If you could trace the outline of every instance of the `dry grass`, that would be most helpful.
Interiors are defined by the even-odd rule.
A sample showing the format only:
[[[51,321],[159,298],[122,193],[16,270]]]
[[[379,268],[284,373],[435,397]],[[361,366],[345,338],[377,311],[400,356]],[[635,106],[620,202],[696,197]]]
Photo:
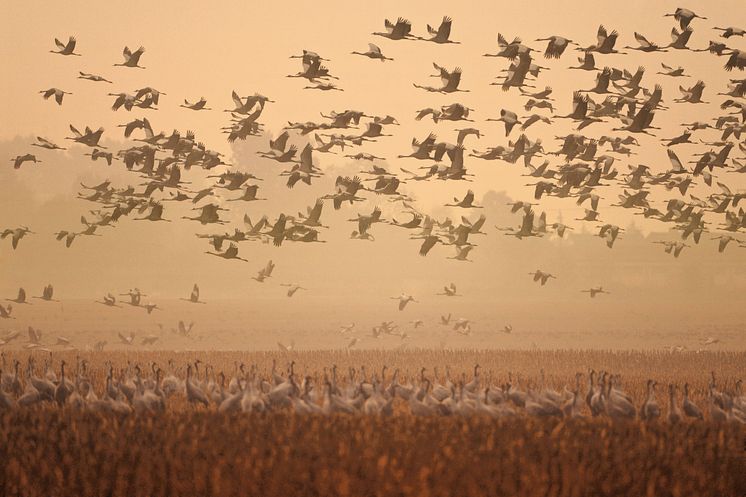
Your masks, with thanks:
[[[356,495],[365,496],[473,496],[482,495],[531,496],[746,496],[746,429],[737,424],[687,423],[671,426],[666,423],[614,422],[607,419],[558,420],[521,417],[496,421],[486,417],[415,418],[402,408],[392,417],[345,416],[307,417],[283,413],[221,415],[214,410],[192,409],[181,399],[172,399],[165,415],[125,417],[53,408],[8,411],[0,415],[0,494],[30,497],[67,496],[311,496]],[[231,376],[235,361],[254,364],[267,374],[274,358],[283,369],[290,359],[296,361],[296,371],[321,376],[324,368],[336,363],[342,373],[349,367],[379,369],[385,364],[415,377],[423,366],[431,377],[436,365],[441,373],[448,364],[452,376],[469,375],[477,362],[494,384],[505,381],[510,370],[527,384],[538,384],[541,368],[546,371],[548,384],[558,389],[573,382],[575,373],[591,367],[621,373],[625,389],[640,405],[648,378],[656,378],[660,384],[689,382],[693,387],[693,399],[702,405],[711,369],[721,383],[731,383],[746,373],[746,353],[667,354],[663,353],[558,351],[554,352],[476,351],[346,352],[329,351],[293,353],[86,353],[95,387],[100,392],[109,360],[117,369],[131,362],[181,365],[198,358]],[[64,356],[69,363],[75,363],[75,352]],[[661,406],[666,406],[665,395],[658,395]],[[54,354],[54,364],[65,354]]]

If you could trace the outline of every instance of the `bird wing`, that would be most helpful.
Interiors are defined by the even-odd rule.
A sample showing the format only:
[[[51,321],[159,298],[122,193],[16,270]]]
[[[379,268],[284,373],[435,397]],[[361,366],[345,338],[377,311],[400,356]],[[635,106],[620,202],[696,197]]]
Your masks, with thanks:
[[[486,215],[482,214],[477,221],[473,222],[471,228],[471,232],[473,233],[480,230],[483,225],[485,224],[486,220]]]
[[[647,48],[652,46],[652,44],[647,40],[645,36],[637,32],[634,32],[634,36],[635,38],[641,46],[643,48]]]
[[[728,186],[721,182],[717,182],[717,185],[722,189],[725,194],[731,196],[732,194],[732,192]]]
[[[317,222],[319,221],[323,206],[323,201],[320,199],[318,199],[313,207],[309,212],[309,219],[315,220]]]
[[[439,237],[433,236],[427,236],[423,242],[420,248],[419,254],[424,257],[437,242]]]
[[[238,108],[242,108],[244,104],[241,98],[236,92],[234,89],[232,92],[232,98],[237,109]]]
[[[524,216],[522,222],[520,233],[523,234],[528,235],[533,232],[534,224],[534,219],[535,215],[533,210],[529,210]]]
[[[597,46],[601,46],[604,42],[607,39],[608,35],[606,28],[602,25],[600,25],[597,32]]]
[[[311,172],[313,167],[312,158],[312,148],[310,144],[307,144],[301,153],[300,158],[301,163],[300,167],[302,171],[307,172]]]
[[[447,40],[449,38],[451,29],[452,21],[450,17],[445,16],[442,21],[437,31],[437,35]]]
[[[430,108],[426,108],[421,110],[420,110],[415,118],[418,121],[430,114],[435,114],[435,113],[434,109]]]
[[[390,21],[387,19],[386,18],[384,23],[386,31],[390,34],[394,31],[395,25]]]
[[[680,160],[674,151],[670,148],[668,148],[667,151],[668,156],[673,166],[674,171],[680,172],[681,171],[685,171],[685,169],[682,164]]]

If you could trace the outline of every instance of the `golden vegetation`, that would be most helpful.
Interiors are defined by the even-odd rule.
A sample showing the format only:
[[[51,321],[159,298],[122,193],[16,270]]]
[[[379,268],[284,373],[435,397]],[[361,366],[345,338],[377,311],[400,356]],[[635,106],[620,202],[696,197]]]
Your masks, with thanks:
[[[232,378],[240,362],[256,368],[256,376],[272,382],[272,361],[276,361],[278,374],[293,360],[297,377],[312,376],[320,386],[336,364],[340,389],[349,384],[348,368],[365,369],[370,379],[386,365],[391,371],[399,368],[401,385],[417,381],[424,366],[426,377],[436,382],[435,367],[443,382],[447,365],[454,382],[473,380],[473,366],[481,364],[481,387],[505,385],[509,375],[526,390],[574,388],[575,374],[592,368],[621,374],[622,386],[638,408],[645,398],[647,379],[654,378],[662,385],[690,383],[692,400],[705,410],[705,421],[666,422],[667,396],[661,391],[657,397],[663,414],[658,421],[615,421],[605,416],[590,418],[586,403],[581,401],[583,418],[536,417],[517,410],[517,415],[497,419],[477,414],[466,416],[413,416],[404,399],[396,398],[392,416],[355,414],[297,415],[290,407],[261,412],[221,414],[213,402],[208,408],[189,405],[182,391],[168,398],[164,413],[116,415],[47,402],[28,408],[17,407],[0,411],[0,491],[3,495],[42,496],[300,496],[304,495],[421,496],[519,495],[524,496],[628,495],[641,496],[734,496],[746,494],[746,457],[744,450],[745,425],[735,422],[715,423],[707,414],[710,371],[714,370],[720,390],[734,392],[735,381],[746,373],[746,353],[673,354],[648,352],[520,351],[479,352],[475,351],[326,352],[254,353],[80,353],[80,359],[88,361],[86,373],[97,395],[103,396],[109,363],[118,373],[139,364],[146,375],[152,362],[184,379],[186,362],[202,361],[201,378],[194,381],[206,388],[212,376]],[[74,374],[77,352],[68,352],[51,357],[57,376],[63,357]],[[6,356],[5,372],[16,358],[25,364],[26,354]],[[36,374],[42,374],[46,356],[37,356]],[[204,365],[212,366],[205,381]]]

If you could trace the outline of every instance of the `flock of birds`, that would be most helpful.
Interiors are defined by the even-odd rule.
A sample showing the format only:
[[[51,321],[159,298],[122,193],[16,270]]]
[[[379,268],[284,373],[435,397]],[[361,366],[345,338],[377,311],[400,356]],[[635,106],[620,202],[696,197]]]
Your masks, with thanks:
[[[547,69],[540,65],[536,49],[498,34],[498,51],[484,56],[503,59],[509,64],[495,83],[504,91],[518,91],[525,100],[526,115],[503,107],[497,117],[485,120],[503,123],[507,143],[481,150],[467,149],[466,140],[482,139],[483,132],[471,124],[458,130],[455,142],[439,140],[435,133],[411,140],[412,151],[395,158],[402,166],[409,161],[425,162],[423,168],[400,167],[397,172],[380,164],[395,162],[366,152],[364,144],[385,139],[399,122],[391,115],[375,116],[356,110],[322,112],[323,121],[290,122],[259,156],[287,166],[279,173],[290,190],[324,176],[317,154],[345,152],[345,157],[371,165],[360,168],[359,175],[337,177],[332,190],[309,206],[306,212],[265,215],[256,221],[244,214],[243,224],[230,231],[195,234],[210,244],[205,254],[231,261],[250,261],[238,254],[241,243],[262,241],[279,247],[286,243],[325,243],[322,213],[329,203],[336,210],[375,198],[386,198],[408,215],[406,220],[384,219],[381,207],[353,215],[351,238],[374,242],[374,226],[382,223],[401,230],[419,243],[419,255],[426,256],[440,244],[454,252],[447,258],[466,263],[475,245],[474,239],[487,233],[486,216],[437,219],[418,210],[413,196],[400,190],[402,185],[426,181],[473,181],[467,163],[475,159],[523,165],[534,189],[533,199],[511,202],[510,211],[522,215],[518,226],[496,226],[497,230],[520,240],[532,237],[565,237],[574,227],[547,219],[546,211],[538,212],[542,198],[553,197],[572,199],[586,211],[576,222],[596,227],[598,235],[610,249],[622,238],[623,227],[602,221],[601,204],[604,188],[622,188],[613,207],[662,222],[681,232],[680,239],[660,241],[666,252],[678,258],[691,240],[699,244],[703,233],[710,233],[721,253],[731,246],[746,248],[746,242],[738,237],[746,228],[746,212],[739,204],[746,194],[727,184],[726,178],[746,172],[744,161],[731,155],[746,151],[741,135],[746,129],[746,79],[732,79],[723,92],[722,113],[705,120],[682,124],[681,135],[662,140],[672,167],[656,174],[646,164],[617,169],[616,164],[635,152],[639,135],[653,136],[656,113],[668,111],[660,83],[645,84],[646,68],[598,67],[594,56],[617,57],[618,32],[599,26],[595,43],[585,46],[556,34],[535,41],[545,43],[544,58],[559,60],[571,45],[581,52],[580,64],[568,69],[596,74],[595,86],[573,92],[571,113],[556,115],[551,86],[540,90],[535,83]],[[104,128],[70,126],[71,135],[65,139],[89,149],[86,155],[109,166],[121,162],[138,186],[118,187],[109,180],[83,187],[78,197],[98,207],[80,217],[81,227],[60,229],[54,237],[69,249],[81,238],[100,236],[125,220],[153,223],[174,222],[169,204],[189,205],[189,214],[180,218],[205,227],[225,226],[227,205],[261,201],[258,178],[243,168],[228,164],[223,154],[207,147],[190,131],[159,132],[145,116],[120,125],[131,146],[114,152],[101,144]],[[676,21],[669,44],[656,44],[640,33],[633,33],[638,45],[623,48],[644,53],[690,51],[725,57],[725,71],[746,68],[746,52],[726,45],[746,31],[737,27],[717,28],[723,41],[711,41],[706,48],[689,47],[696,19],[707,19],[680,7],[671,15]],[[264,135],[261,114],[274,101],[262,94],[240,95],[234,90],[224,131],[229,142]],[[300,59],[301,71],[287,76],[307,80],[307,89],[343,91],[328,65],[330,61],[309,49],[290,57]],[[438,44],[459,43],[451,38],[452,19],[445,17],[437,28],[427,25],[427,36],[415,36],[409,20],[385,21],[385,31],[372,34],[392,41],[421,40]],[[113,111],[157,110],[166,93],[149,86],[130,92],[111,93]],[[526,133],[532,125],[555,123],[559,118],[576,123],[577,131],[560,138],[560,148],[547,152],[539,139],[532,140]],[[472,109],[458,102],[419,110],[413,119],[473,123]],[[433,63],[440,86],[415,82],[414,87],[431,93],[454,94],[462,91],[462,68],[450,69]],[[701,80],[690,86],[681,86],[674,105],[692,105],[704,102],[706,85]],[[468,212],[482,208],[470,188],[441,205]],[[113,65],[141,71],[145,48],[123,48],[123,61]],[[13,250],[21,247],[23,238],[36,234],[26,226],[2,228],[0,238],[9,238]],[[10,160],[18,171],[51,160],[26,152]],[[593,138],[580,133],[598,122],[617,122],[614,134]],[[680,160],[679,144],[704,143],[711,148],[687,161]],[[55,38],[55,55],[81,57],[74,36],[65,43]],[[378,45],[370,44],[366,52],[352,51],[354,55],[394,64]],[[182,175],[191,170],[206,171],[204,188],[194,190]],[[54,86],[39,93],[62,107],[70,93]],[[127,304],[152,312],[158,305],[141,302],[142,293],[130,289]],[[186,100],[179,106],[195,112],[212,111],[205,98]],[[666,78],[688,78],[686,68],[664,65],[658,73]],[[66,148],[40,136],[32,145],[50,154]],[[529,274],[540,287],[558,276],[538,268]],[[113,83],[101,75],[80,71],[78,77],[97,86]],[[720,134],[718,141],[691,141],[692,136],[710,129]],[[669,192],[669,199],[656,207],[650,196],[652,190]],[[695,196],[689,190],[695,183],[712,189],[706,199]],[[399,311],[416,300],[411,294],[396,295]],[[261,283],[272,274],[272,261],[252,278]],[[601,286],[581,290],[592,298],[611,293]],[[116,296],[110,293],[99,302],[110,307],[118,306]],[[0,318],[11,318],[11,305],[0,306]],[[307,288],[288,283],[287,297]],[[446,286],[443,296],[457,296],[455,284]],[[189,301],[200,304],[196,285]],[[20,291],[15,303],[25,303],[25,293]],[[716,225],[711,216],[722,216],[722,223]],[[546,159],[539,165],[532,163],[538,156]]]
[[[111,308],[119,308],[126,306],[143,310],[148,314],[161,309],[157,304],[143,302],[142,298],[147,296],[138,287],[117,295],[126,298],[118,300],[116,295],[110,292],[94,303]],[[75,344],[73,340],[65,336],[55,335],[52,342],[44,342],[42,330],[29,326],[27,330],[27,342],[23,345],[23,349],[41,352],[52,352],[51,346],[67,349],[80,348],[80,344]],[[368,337],[376,339],[386,335],[399,337],[402,341],[411,337],[406,330],[401,329],[394,321],[384,321],[379,325],[373,326]],[[472,321],[465,318],[455,318],[449,314],[441,316],[439,321],[442,326],[451,327],[453,331],[461,335],[468,336],[472,334]],[[31,304],[24,288],[19,288],[17,296],[11,299],[5,299],[12,303],[6,305],[0,304],[0,319],[13,319],[13,304],[20,305]],[[339,332],[346,340],[346,348],[351,349],[361,341],[361,337],[354,335],[358,332],[355,322],[339,327]],[[172,333],[190,339],[203,339],[202,335],[196,336],[192,333],[195,323],[179,320],[177,327],[171,329]],[[141,346],[152,345],[159,341],[164,330],[163,325],[158,323],[161,334],[148,333],[139,337]],[[10,330],[0,337],[0,347],[8,345],[20,339],[22,334],[20,330]],[[200,289],[198,284],[194,284],[188,297],[179,299],[192,304],[207,304],[200,297]],[[31,297],[46,302],[61,302],[54,298],[54,286],[49,284],[44,287],[41,295]],[[261,283],[270,277],[275,266],[270,260],[253,278]],[[120,345],[132,346],[137,344],[137,337],[133,331],[126,335],[121,332],[116,332]],[[417,302],[411,295],[402,295],[390,298],[398,301],[398,310],[404,310],[409,302]],[[460,296],[454,282],[444,286],[442,292],[435,294],[450,297]],[[289,299],[298,291],[308,289],[296,284],[282,283],[279,285],[287,288],[286,294]],[[102,351],[108,345],[108,340],[100,340],[88,345],[91,350]],[[289,344],[277,343],[280,350],[287,352],[295,349],[295,341]],[[413,330],[424,326],[424,321],[417,319],[409,322]],[[513,333],[512,325],[508,325],[499,331],[506,334]]]
[[[178,368],[171,360],[165,372],[155,363],[145,366],[129,363],[127,368],[117,371],[109,364],[103,391],[97,393],[93,387],[86,360],[78,359],[75,372],[67,371],[64,359],[60,364],[59,377],[46,360],[40,377],[34,357],[29,357],[23,372],[19,361],[14,359],[10,372],[4,354],[0,374],[0,410],[30,408],[35,406],[62,407],[120,414],[139,413],[157,414],[165,411],[174,398],[182,397],[194,408],[201,406],[224,413],[239,412],[283,412],[290,410],[303,415],[359,414],[372,415],[390,415],[401,406],[415,416],[485,415],[495,418],[523,416],[573,418],[591,416],[622,420],[666,421],[673,423],[708,419],[713,422],[746,423],[746,396],[742,392],[742,380],[719,387],[713,371],[708,387],[705,408],[698,406],[690,397],[689,383],[684,383],[682,404],[677,403],[677,384],[668,384],[668,411],[666,416],[656,397],[658,382],[648,379],[645,399],[640,406],[622,389],[621,375],[589,370],[587,389],[582,386],[583,373],[576,373],[574,387],[557,391],[547,385],[543,369],[539,383],[523,389],[519,378],[509,373],[506,383],[495,385],[491,372],[485,377],[477,363],[469,380],[465,374],[453,380],[447,367],[442,377],[436,369],[431,379],[423,367],[417,376],[402,375],[397,368],[388,379],[386,365],[379,371],[368,372],[364,366],[349,369],[346,375],[339,375],[336,364],[315,375],[297,375],[293,361],[283,374],[278,373],[275,362],[269,375],[263,375],[255,365],[248,367],[238,362],[231,377],[198,360]]]
[[[409,331],[392,320],[383,321],[379,324],[372,327],[369,335],[359,335],[357,325],[353,322],[339,327],[338,332],[343,337],[346,349],[349,350],[360,344],[362,339],[378,339],[385,336],[396,337],[401,340],[400,349],[407,345],[405,341],[414,337],[409,333],[426,325],[420,318],[409,321]],[[27,340],[22,348],[42,352],[52,352],[51,346],[63,350],[80,348],[81,344],[77,344],[69,337],[56,335],[51,342],[44,342],[42,330],[29,326],[27,330]],[[161,308],[156,304],[142,302],[142,296],[148,296],[136,288],[118,296],[127,298],[118,301],[114,294],[108,293],[95,303],[112,308],[119,308],[126,306],[143,310],[149,314]],[[138,337],[133,331],[126,335],[117,331],[118,344],[126,346],[135,346],[139,337],[139,346],[148,346],[156,344],[163,336],[164,328],[162,324],[158,323],[160,334],[148,333]],[[471,337],[473,321],[463,317],[456,318],[450,313],[439,317],[438,324],[461,336]],[[7,305],[0,304],[0,319],[12,319],[13,304],[29,304],[25,290],[20,288],[16,297]],[[200,340],[205,337],[192,333],[195,323],[179,320],[177,326],[170,330],[173,334],[186,338]],[[22,334],[19,330],[8,330],[0,339],[0,347],[7,346],[20,339]],[[194,284],[188,297],[179,299],[192,304],[207,304],[201,299],[199,286]],[[59,302],[54,296],[54,287],[49,284],[44,287],[41,295],[32,297],[47,302]],[[449,297],[461,297],[454,282],[443,286],[443,290],[435,295]],[[270,260],[267,265],[258,272],[254,279],[261,282],[270,277],[275,265]],[[390,298],[398,301],[398,309],[402,312],[410,302],[418,302],[410,294]],[[720,339],[709,336],[700,340],[700,347],[695,351],[700,352],[709,346],[720,343]],[[306,289],[296,284],[282,283],[280,285],[287,288],[286,295],[291,298],[297,291]],[[108,344],[108,340],[98,340],[86,348],[96,351],[102,351]],[[278,349],[285,352],[295,350],[295,342],[285,343],[277,341]],[[593,298],[598,294],[611,293],[600,287],[582,290]],[[494,332],[507,335],[513,334],[513,326],[508,324]],[[675,345],[668,348],[670,352],[684,352],[689,350],[686,346]],[[539,272],[539,277],[534,273],[535,281],[548,280],[552,275]],[[441,348],[445,348],[445,342],[440,343]]]

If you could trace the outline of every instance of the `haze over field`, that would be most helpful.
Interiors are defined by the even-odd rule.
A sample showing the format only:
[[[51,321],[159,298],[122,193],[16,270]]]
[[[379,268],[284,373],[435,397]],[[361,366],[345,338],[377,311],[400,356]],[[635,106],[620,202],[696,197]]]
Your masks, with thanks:
[[[711,40],[745,50],[744,36],[723,37],[715,27],[746,26],[746,13],[740,1],[692,2],[687,6],[707,19],[693,18],[689,48],[647,53],[623,47],[637,47],[634,31],[665,47],[669,42],[676,2],[573,2],[573,8],[559,2],[493,3],[478,7],[436,1],[353,5],[339,1],[296,5],[223,2],[217,5],[129,2],[126,10],[115,4],[29,4],[12,0],[4,5],[0,33],[0,57],[7,76],[0,81],[0,159],[0,231],[27,226],[33,231],[12,248],[10,235],[0,241],[0,298],[15,299],[19,286],[35,297],[51,282],[57,302],[14,303],[10,319],[0,319],[0,336],[32,326],[49,336],[64,335],[81,349],[103,340],[115,347],[118,333],[158,334],[157,348],[276,348],[277,340],[303,348],[332,348],[348,346],[352,337],[339,334],[340,325],[356,322],[357,347],[633,348],[686,346],[727,349],[745,349],[746,225],[725,231],[726,213],[712,211],[730,194],[728,211],[743,218],[743,205],[734,199],[745,192],[744,141],[738,132],[722,138],[724,126],[743,127],[742,107],[719,108],[727,99],[744,106],[744,97],[728,95],[730,79],[744,79],[743,70],[724,71],[729,52],[720,56],[704,51]],[[114,206],[78,198],[107,179],[118,190],[131,186],[139,193],[159,177],[128,170],[122,161],[90,160],[91,147],[68,140],[71,126],[105,130],[100,143],[109,153],[144,145],[142,129],[126,139],[118,126],[145,117],[165,138],[158,146],[155,164],[173,154],[163,146],[174,129],[183,137],[190,131],[226,163],[208,170],[196,165],[187,170],[179,157],[183,184],[152,193],[170,222],[133,221],[151,212],[147,195],[133,213],[95,231],[95,236],[78,235],[68,249],[53,233],[82,231],[81,216],[93,224]],[[596,68],[646,69],[639,85],[649,91],[661,84],[663,101],[646,133],[613,130],[626,124],[616,115],[577,130],[578,120],[558,118],[573,112],[573,91],[593,89],[600,71],[569,70],[583,53],[571,44],[557,60],[542,57],[549,35],[561,35],[585,47],[596,43],[599,24],[620,33],[615,48],[625,54],[595,53]],[[195,234],[216,234],[248,229],[242,219],[268,217],[267,233],[281,214],[297,218],[324,195],[340,195],[334,180],[368,171],[374,163],[400,179],[399,196],[360,191],[361,200],[334,210],[331,198],[325,201],[316,243],[295,242],[289,234],[278,248],[266,235],[236,243],[245,262],[205,255],[216,248]],[[359,125],[304,133],[291,129],[288,142],[301,150],[327,132],[347,135],[344,150],[313,151],[313,163],[323,175],[289,189],[281,173],[293,165],[259,156],[290,122],[329,122],[321,116],[348,109],[370,116],[394,116],[400,125],[384,124],[381,137],[353,144],[372,119],[364,116]],[[398,158],[431,133],[450,145],[461,128],[478,128],[481,136],[465,137],[464,165],[471,180],[415,180],[400,168],[421,174],[436,161]],[[543,67],[526,94],[550,87],[553,109],[523,109],[529,98],[518,89],[490,85],[512,62],[483,56],[499,52],[498,33],[534,49],[533,62]],[[592,201],[577,205],[577,197],[534,196],[537,180],[562,184],[561,166],[582,162],[593,170],[602,155],[614,157],[611,174],[592,186],[585,179],[570,192],[598,194],[598,221],[581,221]],[[261,131],[230,143],[220,128],[230,126],[233,90],[242,97],[260,93],[273,101],[262,104]],[[439,241],[424,258],[420,255],[421,231],[383,223],[370,225],[374,241],[349,238],[359,223],[348,221],[377,207],[386,221],[431,217]],[[529,160],[534,168],[546,160],[557,173],[551,178],[531,178],[522,157],[516,161],[479,159],[470,155],[500,145],[510,150],[523,133],[530,144],[540,140],[544,150]],[[629,154],[616,152],[607,142],[588,161],[555,154],[571,132],[591,138],[635,136]],[[437,29],[444,14],[452,17],[451,43],[387,39],[370,33],[384,30],[384,19],[408,18],[414,35],[427,38],[426,23]],[[341,91],[304,88],[321,82],[285,77],[303,69],[298,55],[305,49],[320,53]],[[258,177],[258,201],[233,202],[242,192],[218,188],[214,176],[229,171],[249,172]],[[446,217],[456,226],[486,216],[482,233],[469,234],[469,261],[453,260],[457,245],[449,246]],[[145,86],[163,91],[156,109],[110,110],[118,92],[133,93]],[[177,191],[189,196],[211,186],[214,193],[197,204],[218,204],[223,225],[181,219],[199,214],[191,201],[170,201]],[[433,62],[447,69],[462,68],[459,93],[427,92],[412,85],[435,85]],[[547,226],[520,239],[503,230],[520,228],[527,211],[510,212],[514,201],[531,201],[536,219],[545,211]],[[458,102],[471,109],[471,122],[414,118],[419,110]],[[94,302],[110,292],[118,298],[132,288],[143,290],[142,303],[154,303],[161,309],[108,308]],[[734,147],[725,161],[712,167],[710,181],[692,167],[702,153],[722,150],[727,141]],[[643,217],[643,207],[615,207],[624,191],[650,190],[647,201],[661,216]],[[514,111],[522,121],[533,113],[552,119],[506,133],[504,122],[486,121],[500,117],[501,109]],[[689,143],[666,146],[696,120],[714,124],[718,116],[737,116],[719,129],[695,130]],[[145,69],[121,67],[123,46],[146,48],[139,62]],[[621,77],[604,93],[587,93],[596,102],[630,91],[629,79]],[[674,198],[677,218],[689,206],[702,215],[703,226],[690,219],[663,222]],[[392,320],[406,336],[370,337],[370,328]],[[700,79],[705,83],[703,103],[675,102]],[[364,50],[374,42],[390,60],[382,62],[350,53]],[[654,185],[672,166],[668,151],[673,151],[687,170]],[[468,334],[439,323],[446,315],[470,321]],[[73,35],[79,57],[50,54]],[[651,168],[643,189],[629,183],[640,163]],[[476,209],[445,207],[468,192],[473,191]],[[191,339],[170,332],[180,320],[196,323]],[[52,87],[68,91],[61,106],[38,93]],[[38,135],[68,149],[46,150],[30,146]],[[604,223],[622,228],[617,240],[597,236]],[[687,243],[678,258],[654,242]],[[688,77],[663,76],[661,63],[685,69]],[[276,269],[263,283],[252,279],[271,259]],[[13,159],[29,152],[42,162],[13,167]],[[528,274],[539,269],[556,277],[541,286]],[[184,302],[196,282],[205,306]],[[179,106],[202,98],[211,110],[196,111]],[[344,157],[361,151],[386,159],[372,162]],[[699,243],[681,237],[686,228],[703,229]],[[79,71],[100,75],[114,83],[80,80]],[[400,311],[392,298],[402,294],[416,298]],[[453,281],[459,296],[436,295]],[[735,237],[722,252],[717,251],[720,235]],[[647,96],[640,90],[634,112],[642,112]],[[557,222],[572,227],[561,237],[551,225]],[[677,181],[691,177],[693,184],[682,194]],[[611,293],[591,297],[584,291],[600,287]],[[304,287],[290,298],[285,283]],[[497,332],[512,324],[512,334]]]

